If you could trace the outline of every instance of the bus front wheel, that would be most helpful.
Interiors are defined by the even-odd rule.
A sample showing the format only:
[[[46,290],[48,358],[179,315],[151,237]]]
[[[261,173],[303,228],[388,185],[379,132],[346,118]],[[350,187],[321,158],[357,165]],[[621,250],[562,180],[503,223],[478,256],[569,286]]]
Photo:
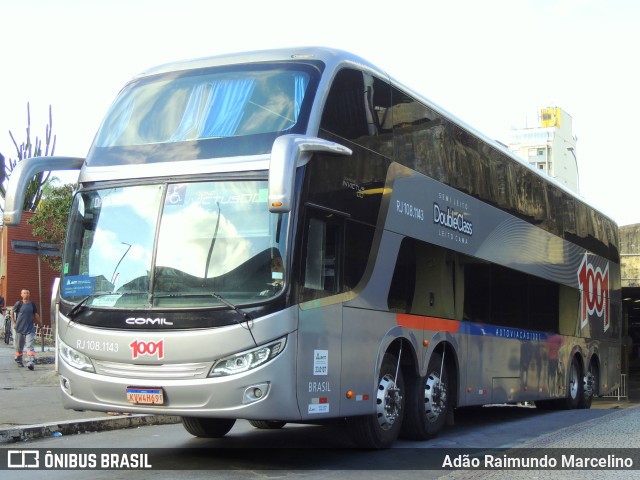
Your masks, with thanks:
[[[450,393],[449,373],[440,354],[435,354],[430,358],[426,376],[418,377],[407,382],[407,393],[405,421],[403,427],[403,436],[412,440],[424,440],[434,437],[445,425],[450,408]]]
[[[254,428],[261,429],[266,429],[270,430],[279,429],[283,428],[286,424],[286,422],[282,421],[257,420],[249,420],[249,422]]]
[[[235,424],[236,419],[218,419],[210,418],[188,417],[182,417],[182,423],[187,432],[196,437],[209,438],[220,438],[227,434]]]
[[[376,412],[370,415],[347,418],[347,426],[354,442],[359,448],[389,448],[398,437],[404,416],[404,383],[402,371],[398,366],[397,358],[391,354],[385,354],[381,365],[377,391],[375,399]]]

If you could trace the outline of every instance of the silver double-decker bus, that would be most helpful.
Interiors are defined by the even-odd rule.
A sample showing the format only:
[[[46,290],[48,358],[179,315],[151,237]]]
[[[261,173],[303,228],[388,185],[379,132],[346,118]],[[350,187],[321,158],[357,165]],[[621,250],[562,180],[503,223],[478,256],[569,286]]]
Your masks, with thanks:
[[[365,60],[345,52],[323,48],[304,48],[228,55],[169,64],[145,71],[125,85],[107,114],[85,159],[50,157],[23,160],[10,176],[4,224],[19,224],[25,185],[36,171],[79,169],[78,185],[70,212],[55,316],[57,333],[57,364],[64,406],[71,409],[179,415],[187,432],[200,437],[223,437],[240,418],[259,428],[279,428],[288,423],[344,422],[358,447],[389,447],[399,436],[420,441],[438,433],[458,408],[488,404],[531,402],[542,408],[589,408],[594,397],[618,386],[620,376],[621,296],[617,227],[615,223],[566,189]]]

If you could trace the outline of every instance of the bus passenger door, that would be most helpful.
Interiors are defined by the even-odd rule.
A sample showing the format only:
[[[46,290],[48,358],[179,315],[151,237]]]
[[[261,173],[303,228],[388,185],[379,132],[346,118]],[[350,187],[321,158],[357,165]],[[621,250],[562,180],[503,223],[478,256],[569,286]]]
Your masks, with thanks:
[[[342,281],[341,272],[343,249],[343,221],[335,214],[314,209],[308,209],[304,226],[304,243],[301,264],[299,332],[298,344],[297,393],[300,411],[303,419],[316,420],[336,416],[339,410],[342,321],[342,303],[338,295]]]

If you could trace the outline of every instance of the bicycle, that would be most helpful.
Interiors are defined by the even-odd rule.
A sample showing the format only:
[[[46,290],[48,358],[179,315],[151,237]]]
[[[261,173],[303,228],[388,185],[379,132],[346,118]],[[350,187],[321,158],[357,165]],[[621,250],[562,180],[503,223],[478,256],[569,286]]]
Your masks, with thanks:
[[[12,326],[11,317],[9,312],[7,312],[4,319],[4,340],[5,344],[9,344],[12,343],[13,339],[12,332]]]

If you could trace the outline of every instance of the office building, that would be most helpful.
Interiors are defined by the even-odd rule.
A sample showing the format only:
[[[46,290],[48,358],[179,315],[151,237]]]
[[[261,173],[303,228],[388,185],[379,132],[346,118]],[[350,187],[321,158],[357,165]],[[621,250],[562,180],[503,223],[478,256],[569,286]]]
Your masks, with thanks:
[[[540,110],[534,127],[514,128],[508,146],[509,150],[519,155],[523,160],[556,180],[575,193],[579,193],[579,181],[576,146],[577,139],[572,133],[572,118],[569,114],[558,107],[548,107]]]

